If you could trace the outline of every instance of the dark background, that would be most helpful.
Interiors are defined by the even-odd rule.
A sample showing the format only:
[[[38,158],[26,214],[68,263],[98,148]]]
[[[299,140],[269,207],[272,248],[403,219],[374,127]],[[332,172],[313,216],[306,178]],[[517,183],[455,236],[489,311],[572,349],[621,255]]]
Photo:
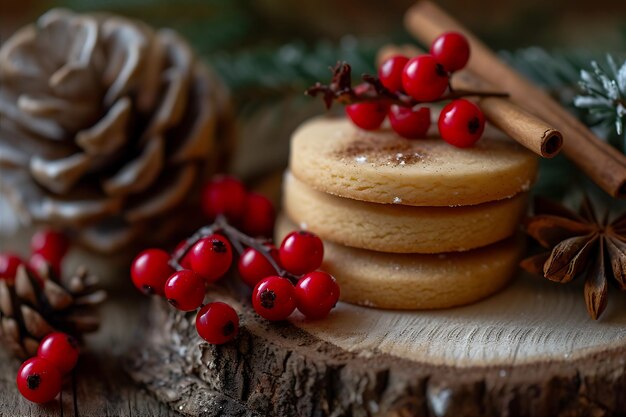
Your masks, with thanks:
[[[17,27],[35,18],[49,8],[59,6],[81,11],[107,10],[139,18],[158,26],[170,26],[184,33],[201,52],[208,54],[221,50],[230,50],[262,44],[280,43],[300,39],[311,41],[321,39],[336,40],[346,34],[376,37],[402,37],[402,14],[413,0],[301,0],[297,1],[279,0],[100,0],[0,0],[0,26],[3,39]],[[557,47],[595,48],[612,49],[622,47],[626,36],[626,2],[619,0],[559,0],[555,1],[535,0],[516,0],[512,1],[484,0],[477,1],[447,0],[437,2],[462,21],[495,48],[511,49],[532,45],[541,45],[548,48]]]

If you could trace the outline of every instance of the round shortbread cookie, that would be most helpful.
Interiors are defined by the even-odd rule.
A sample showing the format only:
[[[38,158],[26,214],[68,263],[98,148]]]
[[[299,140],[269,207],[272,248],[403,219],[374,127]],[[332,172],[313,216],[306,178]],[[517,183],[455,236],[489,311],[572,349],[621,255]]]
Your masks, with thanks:
[[[517,266],[524,249],[524,239],[517,236],[489,246],[461,253],[430,255],[404,254],[392,254],[352,248],[327,241],[324,242],[324,262],[321,268],[336,277],[341,289],[341,300],[351,303],[378,308],[411,310],[447,308],[472,303],[491,295],[504,287],[517,270]],[[278,241],[296,226],[284,216],[278,219],[276,233]]]
[[[283,208],[287,214],[296,224],[305,225],[307,229],[330,241],[352,247],[392,253],[435,253],[463,251],[489,245],[513,235],[519,226],[520,221],[526,210],[527,193],[521,193],[511,198],[473,206],[453,207],[423,207],[377,204],[339,197],[314,190],[288,173],[284,176],[283,189]]]
[[[366,131],[357,128],[345,118],[317,117],[301,125],[294,133],[291,141],[290,168],[293,175],[316,190],[348,198],[378,203],[391,203],[415,206],[459,206],[479,204],[507,198],[529,189],[536,177],[538,162],[536,156],[508,138],[484,137],[471,148],[462,149],[456,148],[437,138],[410,140],[399,137],[390,130]]]

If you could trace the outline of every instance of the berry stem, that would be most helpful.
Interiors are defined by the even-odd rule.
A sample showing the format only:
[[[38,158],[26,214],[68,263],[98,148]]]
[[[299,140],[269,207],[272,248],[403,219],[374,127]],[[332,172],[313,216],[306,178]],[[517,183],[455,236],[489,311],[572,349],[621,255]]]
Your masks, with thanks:
[[[219,215],[213,224],[201,227],[193,235],[189,237],[181,247],[175,251],[171,258],[170,265],[178,271],[186,269],[179,263],[195,243],[202,239],[215,233],[225,235],[240,256],[247,247],[253,248],[262,254],[276,271],[279,276],[287,278],[295,284],[299,280],[299,276],[292,274],[280,267],[280,266],[271,255],[271,248],[266,244],[272,241],[270,239],[256,238],[250,236],[242,232],[227,222],[229,221],[223,215]]]
[[[449,77],[448,86],[448,90],[450,94],[453,94],[457,92],[453,87],[451,83],[451,78],[452,74],[450,74]],[[507,95],[508,97],[508,94]]]
[[[365,73],[362,77],[363,81],[368,84],[368,89],[362,93],[358,93],[352,88],[351,71],[350,65],[344,62],[340,62],[332,69],[333,75],[332,82],[328,85],[317,83],[305,91],[305,95],[314,96],[322,95],[327,109],[331,108],[333,101],[346,105],[368,102],[379,102],[383,100],[389,103],[404,107],[412,108],[426,102],[413,99],[412,97],[401,92],[394,92],[384,87],[379,78]],[[457,89],[453,90],[449,86],[449,93],[442,96],[436,100],[428,101],[428,103],[452,100],[464,97],[509,97],[509,93],[485,91],[461,90]]]
[[[215,223],[218,227],[227,237],[241,256],[244,250],[243,245],[250,247],[260,252],[268,261],[276,271],[279,276],[287,278],[296,283],[300,277],[290,273],[282,268],[280,266],[271,255],[271,248],[266,244],[272,241],[269,239],[254,238],[242,232],[238,229],[229,224],[223,216],[219,216]]]
[[[245,249],[243,245],[244,244],[248,246],[257,240],[246,235],[228,223],[225,217],[220,215],[216,220],[215,224],[218,228],[217,231],[224,233],[235,249],[240,256],[243,253]]]
[[[215,224],[204,226],[199,229],[191,236],[185,240],[185,243],[174,252],[169,263],[171,267],[178,271],[187,269],[180,264],[180,262],[189,251],[193,245],[203,238],[211,235],[217,232],[217,228]]]

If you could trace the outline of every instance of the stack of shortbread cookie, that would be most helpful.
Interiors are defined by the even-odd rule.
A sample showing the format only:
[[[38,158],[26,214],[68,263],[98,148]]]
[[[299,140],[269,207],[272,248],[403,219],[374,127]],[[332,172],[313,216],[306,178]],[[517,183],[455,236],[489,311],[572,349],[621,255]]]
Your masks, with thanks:
[[[537,174],[537,160],[534,155],[507,138],[486,136],[470,149],[457,149],[437,138],[414,140],[404,139],[385,129],[373,132],[360,130],[344,119],[324,118],[310,120],[295,132],[291,140],[290,171],[286,173],[283,190],[283,216],[276,232],[280,236],[295,225],[318,234],[325,242],[324,269],[335,276],[340,283],[343,301],[380,308],[409,309],[445,308],[474,302],[499,290],[514,275],[524,242],[515,235],[526,209],[527,193]]]

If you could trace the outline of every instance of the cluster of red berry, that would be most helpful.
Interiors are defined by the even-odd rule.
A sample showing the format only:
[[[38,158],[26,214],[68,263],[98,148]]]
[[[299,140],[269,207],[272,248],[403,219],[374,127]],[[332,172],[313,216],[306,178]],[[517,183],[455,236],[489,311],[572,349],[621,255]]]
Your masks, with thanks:
[[[463,35],[453,32],[441,34],[431,45],[430,53],[411,58],[401,55],[396,55],[385,60],[381,65],[378,72],[378,81],[392,94],[385,94],[376,101],[359,102],[346,106],[346,113],[354,123],[362,129],[371,130],[378,129],[387,117],[393,130],[404,138],[424,138],[431,124],[430,108],[418,104],[448,99],[444,94],[450,87],[450,77],[452,73],[463,68],[468,61],[470,54],[469,43]],[[458,147],[467,147],[473,145],[481,136],[484,129],[485,118],[479,107],[472,102],[458,97],[444,107],[439,116],[438,126],[441,137],[447,142]],[[376,87],[369,83],[364,83],[354,89],[357,96],[367,96]],[[389,97],[397,97],[401,99],[407,95],[413,100],[389,100]]]
[[[28,400],[35,403],[45,403],[54,399],[61,391],[63,376],[72,371],[77,363],[79,355],[78,343],[73,337],[64,333],[57,332],[48,334],[41,342],[36,357],[29,359],[23,363],[18,372],[16,381],[20,393]]]
[[[56,276],[60,276],[61,270],[61,263],[69,248],[70,243],[67,237],[62,233],[50,229],[46,229],[35,233],[32,237],[31,242],[31,249],[32,253],[27,263],[19,255],[10,252],[0,253],[0,278],[12,283],[15,277],[17,270],[20,265],[26,265],[37,278],[38,271],[45,267],[51,266]]]
[[[67,334],[55,332],[46,336],[40,343],[37,356],[28,360],[22,364],[17,376],[17,385],[21,394],[30,401],[37,403],[45,403],[55,398],[61,390],[62,376],[73,369],[78,359],[78,348],[76,340]],[[9,284],[13,284],[19,265],[25,265],[41,284],[43,280],[37,275],[41,269],[50,266],[53,270],[56,276],[60,276],[62,261],[68,251],[70,243],[67,237],[60,232],[49,229],[45,229],[37,232],[32,236],[30,245],[32,253],[27,263],[15,253],[0,253],[0,279],[6,280]]]
[[[210,181],[204,188],[202,198],[203,211],[214,223],[200,229],[192,236],[179,244],[172,254],[159,249],[147,249],[136,257],[131,267],[131,275],[134,285],[144,293],[165,296],[174,307],[183,311],[199,310],[196,316],[196,327],[199,335],[209,343],[221,344],[231,340],[238,334],[239,318],[234,309],[225,303],[215,302],[203,305],[207,285],[215,282],[225,275],[233,263],[233,247],[239,253],[238,270],[243,281],[252,288],[252,303],[255,310],[260,316],[273,321],[286,319],[296,308],[309,318],[321,318],[326,317],[339,298],[339,288],[332,276],[317,269],[321,266],[323,258],[323,243],[317,236],[303,231],[290,233],[283,241],[279,248],[275,247],[267,237],[272,233],[275,219],[273,206],[267,198],[259,194],[248,193],[240,181],[230,176],[219,176]]]

